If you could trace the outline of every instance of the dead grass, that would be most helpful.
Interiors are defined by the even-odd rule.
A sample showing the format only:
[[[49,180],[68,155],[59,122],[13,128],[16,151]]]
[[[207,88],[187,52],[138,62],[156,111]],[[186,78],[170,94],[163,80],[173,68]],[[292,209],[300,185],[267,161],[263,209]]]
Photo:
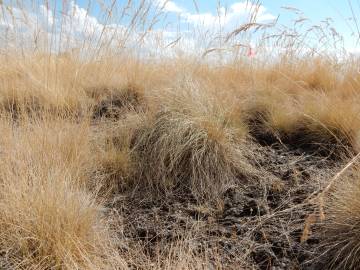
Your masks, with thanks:
[[[222,198],[229,187],[240,186],[245,190],[259,179],[264,190],[273,176],[258,168],[261,173],[253,174],[256,156],[249,152],[247,141],[254,139],[263,144],[282,143],[290,149],[301,148],[306,153],[326,157],[335,152],[334,160],[341,159],[357,151],[360,120],[357,94],[355,90],[356,78],[347,84],[341,80],[326,85],[327,76],[335,77],[323,68],[316,67],[317,77],[324,73],[324,78],[300,77],[307,65],[301,64],[287,76],[273,69],[242,65],[217,67],[192,63],[163,61],[157,64],[132,62],[126,69],[114,62],[81,63],[74,60],[52,57],[50,63],[28,55],[25,60],[15,59],[1,77],[2,113],[2,194],[1,199],[3,260],[5,265],[36,269],[59,268],[111,269],[125,267],[134,251],[141,254],[138,263],[142,268],[165,269],[207,269],[203,264],[214,263],[214,258],[208,259],[206,253],[197,253],[182,247],[186,242],[170,243],[169,251],[150,257],[139,250],[117,252],[119,228],[111,223],[102,208],[123,194],[145,193],[148,198],[166,198],[173,195],[190,194],[200,204],[215,204],[221,210]],[[57,68],[46,80],[41,76],[40,69]],[[25,75],[15,75],[25,70],[31,70]],[[183,256],[175,256],[179,251]],[[284,193],[283,187],[278,193]]]
[[[244,173],[241,143],[246,138],[246,128],[239,120],[236,126],[228,111],[208,92],[195,83],[185,81],[181,88],[177,87],[164,92],[158,97],[160,108],[155,114],[139,131],[135,139],[134,151],[139,158],[139,181],[144,182],[152,189],[161,191],[174,189],[190,191],[198,200],[219,198],[226,189],[235,182],[238,177]]]
[[[88,129],[85,124],[72,125],[63,121],[25,123],[15,126],[2,119],[1,126],[3,134],[1,141],[2,155],[1,164],[1,219],[0,217],[2,263],[6,268],[27,269],[72,269],[76,268],[97,269],[112,269],[116,267],[126,268],[125,264],[115,250],[116,240],[109,229],[109,222],[102,212],[102,206],[93,193],[87,189],[88,183],[90,159]]]
[[[206,38],[210,33],[194,33],[194,37],[205,37],[199,52],[202,57],[192,57],[180,49],[174,49],[169,57],[153,57],[146,49],[146,36],[154,34],[153,30],[165,6],[154,8],[151,1],[127,1],[127,6],[98,4],[104,14],[103,20],[111,25],[117,12],[127,26],[122,36],[112,36],[103,29],[100,40],[90,36],[80,47],[64,53],[61,47],[57,53],[51,36],[43,44],[34,41],[35,49],[17,48],[0,52],[0,269],[125,269],[131,266],[138,269],[285,269],[287,263],[301,267],[305,257],[315,261],[316,252],[309,255],[312,245],[320,252],[320,265],[331,269],[359,269],[360,231],[360,185],[358,184],[358,168],[346,175],[330,190],[324,205],[326,210],[324,223],[316,224],[314,206],[307,201],[307,197],[318,192],[337,166],[360,150],[360,76],[358,58],[324,54],[314,48],[296,53],[305,44],[298,44],[303,39],[295,26],[291,35],[286,28],[272,45],[276,50],[278,43],[290,44],[269,60],[265,51],[262,58],[243,57],[241,48],[249,47],[238,42],[251,39],[251,30],[270,30],[270,26],[257,23],[255,17],[260,3],[257,0],[249,22],[228,33],[215,33],[210,43]],[[136,214],[154,218],[156,224],[163,227],[150,229],[156,230],[151,238],[148,231],[131,227],[138,217],[121,202],[137,200],[141,209]],[[178,223],[186,228],[186,235],[180,229],[161,238],[157,230],[172,230],[168,223],[156,223],[158,211],[164,213],[160,218]],[[175,48],[186,36],[169,43]],[[131,217],[127,224],[122,223],[122,216]],[[201,224],[203,227],[187,227],[190,224]],[[241,263],[233,263],[235,257],[241,258]],[[323,233],[311,243],[312,236]],[[171,212],[175,208],[180,214]]]
[[[358,167],[355,171],[342,177],[332,188],[325,201],[325,219],[322,225],[322,239],[320,251],[321,251],[321,256],[319,262],[325,265],[329,269],[355,269],[358,267],[359,259],[359,235],[360,231],[358,226],[359,222],[359,195],[360,189],[358,181]]]

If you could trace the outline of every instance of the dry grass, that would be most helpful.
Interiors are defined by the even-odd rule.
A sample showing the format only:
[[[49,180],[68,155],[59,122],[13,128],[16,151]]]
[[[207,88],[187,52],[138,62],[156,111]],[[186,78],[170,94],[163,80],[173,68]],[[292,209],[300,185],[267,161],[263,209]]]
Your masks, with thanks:
[[[163,90],[157,98],[160,102],[160,107],[153,117],[149,119],[136,135],[134,150],[140,158],[139,169],[140,173],[139,180],[155,190],[184,189],[191,192],[196,198],[201,200],[219,198],[226,189],[236,182],[236,178],[245,172],[245,166],[243,162],[242,144],[247,134],[246,126],[239,121],[234,121],[232,114],[233,109],[224,107],[205,87],[185,80],[184,82],[177,82],[182,86],[173,89]]]
[[[119,228],[105,214],[102,207],[123,194],[148,194],[152,198],[166,198],[175,194],[189,194],[202,204],[216,203],[219,212],[223,204],[223,196],[230,187],[242,186],[245,191],[249,184],[260,177],[265,184],[273,178],[262,169],[260,174],[252,174],[253,165],[248,162],[249,157],[256,159],[247,148],[249,140],[259,140],[262,144],[280,142],[291,148],[302,147],[306,153],[325,156],[335,152],[334,159],[356,152],[358,148],[359,111],[357,95],[353,91],[341,89],[345,82],[314,87],[304,83],[294,82],[299,88],[291,88],[287,82],[294,78],[272,79],[260,74],[270,72],[245,65],[216,67],[199,64],[186,68],[185,61],[157,63],[158,73],[152,77],[155,67],[152,63],[131,65],[125,69],[115,63],[81,63],[74,60],[51,57],[52,63],[39,62],[38,58],[27,56],[22,64],[18,58],[16,67],[9,65],[8,75],[0,77],[3,101],[2,120],[2,193],[1,197],[3,262],[7,266],[38,269],[55,268],[71,268],[101,269],[127,266],[125,262],[144,268],[163,269],[204,269],[204,264],[214,264],[214,258],[181,248],[171,247],[168,252],[149,257],[138,249],[117,253]],[[40,73],[36,75],[36,65],[50,66],[59,66],[56,75],[42,82]],[[29,70],[30,77],[10,75],[20,68]],[[43,87],[37,87],[33,80],[37,75]],[[131,258],[136,251],[140,257],[135,263]],[[302,74],[302,70],[291,73],[293,77]],[[185,244],[182,239],[176,246]],[[331,76],[323,69],[324,76]],[[332,148],[331,144],[337,144],[338,148]],[[175,256],[180,252],[183,257]]]
[[[130,266],[137,269],[269,269],[280,262],[302,267],[304,258],[312,260],[320,253],[304,254],[302,249],[321,251],[321,265],[335,269],[358,269],[360,243],[360,215],[358,170],[354,169],[330,190],[325,203],[325,220],[316,226],[316,207],[309,203],[308,197],[319,192],[339,166],[360,150],[359,60],[355,57],[343,57],[309,48],[298,53],[301,32],[276,34],[278,30],[274,24],[274,51],[279,41],[292,45],[270,56],[265,52],[256,59],[241,56],[244,45],[238,42],[250,38],[252,30],[268,29],[272,26],[255,22],[258,1],[248,23],[226,33],[216,33],[208,44],[223,44],[217,48],[200,47],[201,58],[191,56],[175,46],[181,42],[181,37],[170,43],[174,50],[163,57],[152,57],[153,50],[164,51],[167,47],[149,48],[145,40],[152,37],[154,25],[163,18],[164,6],[155,8],[147,1],[128,1],[128,6],[99,4],[109,28],[117,13],[126,25],[123,34],[110,36],[104,27],[100,36],[88,37],[79,48],[67,51],[53,45],[67,33],[49,33],[49,40],[37,40],[27,48],[18,39],[9,40],[0,56],[0,268],[13,269],[125,269]],[[150,217],[144,224],[159,224],[152,236],[142,228],[135,228],[138,219]],[[312,230],[318,230],[322,235],[314,233],[319,244],[310,243]],[[138,215],[124,203],[131,201]],[[194,36],[206,38],[207,34],[194,32]],[[264,38],[257,47],[268,45]],[[20,48],[10,49],[12,43]]]
[[[87,189],[91,157],[89,149],[89,141],[88,128],[85,124],[72,124],[62,121],[27,123],[22,123],[18,127],[2,119],[1,158],[1,213],[0,224],[2,233],[0,237],[3,267],[21,269],[109,269],[120,266],[125,269],[125,264],[115,250],[116,239],[109,229],[109,222],[102,212],[102,206],[93,193]]]
[[[320,262],[326,265],[327,269],[355,269],[358,267],[359,259],[359,213],[359,198],[360,186],[358,182],[358,169],[350,175],[345,175],[336,183],[327,197],[326,204],[325,220],[322,226],[322,237],[323,241],[321,247],[321,258]]]

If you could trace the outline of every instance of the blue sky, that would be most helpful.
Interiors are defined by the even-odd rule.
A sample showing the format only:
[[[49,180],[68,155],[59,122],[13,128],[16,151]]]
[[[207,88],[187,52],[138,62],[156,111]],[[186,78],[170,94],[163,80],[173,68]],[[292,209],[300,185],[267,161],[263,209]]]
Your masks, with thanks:
[[[351,9],[348,0],[296,0],[264,0],[259,2],[265,7],[267,11],[275,16],[280,15],[280,18],[283,19],[283,23],[288,22],[289,17],[289,12],[281,8],[288,6],[296,8],[302,11],[306,17],[315,22],[322,20],[327,17],[331,17],[335,20],[337,25],[342,28],[343,31],[348,31],[345,20],[347,18],[352,17]],[[217,4],[217,0],[201,0],[196,2],[200,12],[210,12],[214,14],[216,13]],[[173,0],[177,5],[191,12],[196,12],[193,0]],[[354,10],[355,14],[360,14],[360,2],[352,0],[351,4]],[[233,4],[246,1],[227,0],[223,0],[220,5],[229,7]]]
[[[275,16],[279,15],[283,23],[289,23],[290,13],[282,8],[287,6],[296,8],[302,11],[306,17],[315,22],[321,21],[325,18],[330,17],[334,19],[336,25],[338,25],[341,31],[350,31],[349,27],[347,26],[346,19],[352,16],[350,5],[348,0],[303,0],[299,1],[291,0],[263,0],[259,2],[267,11]],[[175,6],[183,11],[195,14],[199,11],[199,13],[211,13],[215,16],[218,5],[218,0],[169,0],[166,5]],[[245,3],[246,0],[239,1],[237,0],[222,0],[220,5],[228,8],[237,3]],[[360,0],[349,0],[352,6],[355,14],[360,14]],[[89,0],[78,0],[74,2],[85,9],[88,4]],[[117,0],[115,5],[123,5],[129,1],[127,0]],[[99,7],[95,5],[96,1],[91,1],[93,6],[93,11],[95,14]],[[160,5],[167,0],[152,0],[153,3]],[[177,13],[170,9],[169,16],[174,15]],[[113,1],[107,0],[104,1],[109,5]],[[197,5],[198,11],[195,9]],[[138,2],[141,0],[134,0]]]
[[[123,32],[137,6],[142,0],[132,0],[133,5],[129,12],[129,17],[117,22],[116,14],[113,21],[107,21],[100,15],[104,13],[98,4],[102,1],[88,0],[70,0],[66,1],[50,0],[31,0],[20,3],[28,3],[27,15],[22,11],[14,9],[11,15],[7,9],[1,9],[6,12],[0,18],[0,28],[27,30],[29,34],[26,38],[31,36],[38,31],[39,24],[44,29],[53,33],[54,25],[56,29],[65,29],[67,34],[76,38],[80,37],[97,36],[102,32],[104,24],[110,24],[109,37],[113,28]],[[187,28],[197,28],[205,32],[215,30],[221,25],[223,31],[229,33],[247,21],[253,7],[244,0],[220,0],[220,5],[218,0],[145,0],[155,6],[162,7],[166,14],[155,26],[152,30],[161,30],[166,36],[165,44],[177,39],[175,31],[179,31],[189,42],[202,37],[196,35],[192,32],[186,36]],[[360,52],[360,47],[358,41],[358,34],[356,22],[348,19],[360,13],[360,0],[304,0],[300,1],[290,0],[263,0],[259,2],[260,6],[257,19],[259,23],[269,23],[279,16],[278,26],[285,25],[291,30],[296,19],[307,18],[300,31],[304,31],[313,25],[319,25],[325,18],[332,18],[330,27],[334,27],[344,38],[345,42],[344,46],[347,50]],[[14,26],[11,16],[30,18],[30,22],[26,25],[21,20],[17,20],[18,27]],[[114,6],[120,11],[126,6],[129,0],[117,0]],[[16,1],[10,0],[5,0],[2,2],[10,6]],[[103,0],[108,8],[114,0]],[[63,10],[62,3],[67,3],[67,9]],[[283,7],[291,7],[300,10],[301,12],[291,9],[287,9]],[[141,29],[136,29],[134,34],[141,33]],[[33,9],[34,5],[38,5],[38,12]],[[252,39],[247,41],[252,44]],[[360,14],[356,19],[360,20]],[[298,23],[297,27],[303,25]]]
[[[260,17],[260,21],[269,21],[273,18],[279,16],[279,23],[284,25],[291,26],[296,19],[300,17],[305,17],[309,19],[307,25],[316,25],[326,18],[332,18],[331,26],[345,38],[345,46],[348,48],[358,48],[357,38],[358,36],[355,21],[348,20],[353,16],[351,8],[353,9],[354,14],[360,14],[360,1],[356,0],[303,0],[299,1],[291,0],[264,0],[259,2],[262,5],[263,13]],[[172,29],[169,25],[173,24],[174,28],[179,25],[180,20],[182,27],[186,27],[186,23],[195,25],[201,21],[203,25],[215,18],[219,7],[217,0],[168,0],[152,0],[153,4],[164,5],[168,13],[166,22],[167,28]],[[244,22],[242,17],[246,17],[246,13],[240,12],[247,0],[222,0],[220,6],[226,8],[228,14],[231,13],[233,17],[228,24],[228,29],[235,28],[240,23]],[[292,11],[284,9],[283,7],[293,7],[302,11],[303,15],[296,15]],[[89,4],[87,0],[75,1],[80,6],[85,7]],[[116,5],[124,5],[128,0],[118,0]],[[98,11],[98,7],[94,7],[93,12]],[[238,7],[235,12],[231,7]],[[161,24],[159,24],[158,28],[162,28]],[[355,32],[355,37],[351,35]],[[360,15],[358,17],[360,24]],[[108,4],[111,1],[107,0]]]
[[[308,18],[315,24],[328,17],[333,18],[336,29],[344,35],[350,36],[351,32],[356,30],[354,23],[348,21],[348,18],[353,17],[350,5],[351,4],[355,14],[359,14],[358,18],[360,21],[360,2],[352,0],[350,3],[346,0],[303,0],[299,1],[293,0],[264,0],[259,2],[266,8],[267,12],[276,16],[280,15],[280,22],[284,24],[291,24],[291,19],[294,19],[295,16],[283,8],[287,6],[296,8],[300,10],[304,13],[304,16]],[[216,15],[217,1],[211,0],[201,0],[196,2],[199,9],[200,13],[210,12]],[[191,12],[196,12],[193,1],[185,0],[173,0],[177,5]],[[224,0],[221,5],[229,7],[233,4],[246,1]]]

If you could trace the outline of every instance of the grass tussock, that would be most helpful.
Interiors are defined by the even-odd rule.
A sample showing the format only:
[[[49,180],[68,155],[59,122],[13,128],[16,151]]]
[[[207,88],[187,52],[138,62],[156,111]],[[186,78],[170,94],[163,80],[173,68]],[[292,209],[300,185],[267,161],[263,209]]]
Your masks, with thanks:
[[[0,238],[1,246],[1,265],[6,268],[33,269],[111,269],[125,265],[115,250],[115,241],[109,228],[109,221],[102,215],[101,206],[94,195],[87,189],[87,167],[89,155],[87,151],[86,128],[79,126],[70,126],[64,122],[56,123],[40,123],[33,125],[24,124],[24,126],[18,127],[3,123],[1,127],[4,135],[1,139],[2,154],[1,167],[1,197],[0,202],[1,216],[0,220],[1,234]]]
[[[11,56],[7,55],[2,57],[0,68],[0,85],[1,93],[0,98],[3,110],[12,112],[16,115],[42,111],[56,114],[79,115],[86,107],[88,102],[85,97],[83,90],[73,84],[79,79],[77,77],[79,65],[74,58],[67,58],[33,54],[22,57]]]
[[[291,147],[301,147],[310,151],[325,155],[332,153],[336,155],[349,154],[356,152],[358,148],[358,140],[359,120],[358,116],[359,108],[356,102],[358,98],[356,94],[351,97],[343,98],[337,93],[329,93],[305,90],[296,94],[291,94],[275,89],[270,90],[264,89],[255,94],[248,104],[247,113],[247,119],[253,134],[260,141],[266,144],[270,144],[279,141]]]
[[[359,262],[359,257],[360,243],[359,239],[360,233],[359,223],[360,219],[360,204],[359,200],[360,192],[360,186],[358,180],[359,170],[357,169],[351,175],[344,176],[332,189],[332,190],[325,201],[325,219],[321,226],[322,226],[321,245],[321,255],[318,263],[325,265],[329,269],[357,269]]]
[[[146,184],[154,190],[167,190],[176,189],[189,191],[199,200],[219,198],[224,191],[244,172],[242,155],[241,142],[246,138],[246,127],[242,125],[232,125],[231,114],[221,110],[221,104],[216,103],[213,96],[206,92],[201,92],[202,89],[194,89],[194,85],[185,83],[184,88],[169,90],[160,99],[160,108],[154,115],[138,132],[135,138],[134,151],[139,158],[140,175],[138,180]]]
[[[103,197],[108,198],[111,193],[116,194],[127,188],[136,172],[136,162],[133,151],[133,139],[138,128],[142,125],[145,118],[144,116],[133,111],[129,111],[128,113],[116,122],[110,119],[98,123],[96,124],[102,127],[99,129],[95,129],[91,135],[91,147],[95,154],[92,169],[93,176],[92,174],[93,181],[91,181],[94,190],[101,183],[100,188]]]

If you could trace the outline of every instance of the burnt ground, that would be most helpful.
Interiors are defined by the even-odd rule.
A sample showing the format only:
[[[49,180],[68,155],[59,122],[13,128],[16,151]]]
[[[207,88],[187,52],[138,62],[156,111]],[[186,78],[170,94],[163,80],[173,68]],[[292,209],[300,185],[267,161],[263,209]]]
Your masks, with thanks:
[[[269,145],[252,142],[248,147],[250,154],[246,157],[254,169],[254,180],[249,182],[245,187],[240,185],[229,188],[225,193],[221,204],[216,207],[205,205],[200,205],[188,194],[174,194],[158,199],[149,198],[144,194],[134,194],[119,196],[110,206],[122,215],[123,229],[122,236],[126,239],[127,247],[136,246],[141,246],[143,252],[150,260],[155,257],[163,247],[182,239],[190,246],[194,253],[200,255],[206,253],[212,264],[204,269],[237,269],[241,267],[245,269],[316,269],[316,255],[314,251],[320,240],[310,233],[305,240],[300,240],[304,230],[305,220],[316,209],[315,205],[303,204],[308,196],[322,187],[339,167],[341,162],[314,152],[305,152],[302,148],[289,147],[279,143]],[[135,261],[131,267],[135,269],[142,268]]]

